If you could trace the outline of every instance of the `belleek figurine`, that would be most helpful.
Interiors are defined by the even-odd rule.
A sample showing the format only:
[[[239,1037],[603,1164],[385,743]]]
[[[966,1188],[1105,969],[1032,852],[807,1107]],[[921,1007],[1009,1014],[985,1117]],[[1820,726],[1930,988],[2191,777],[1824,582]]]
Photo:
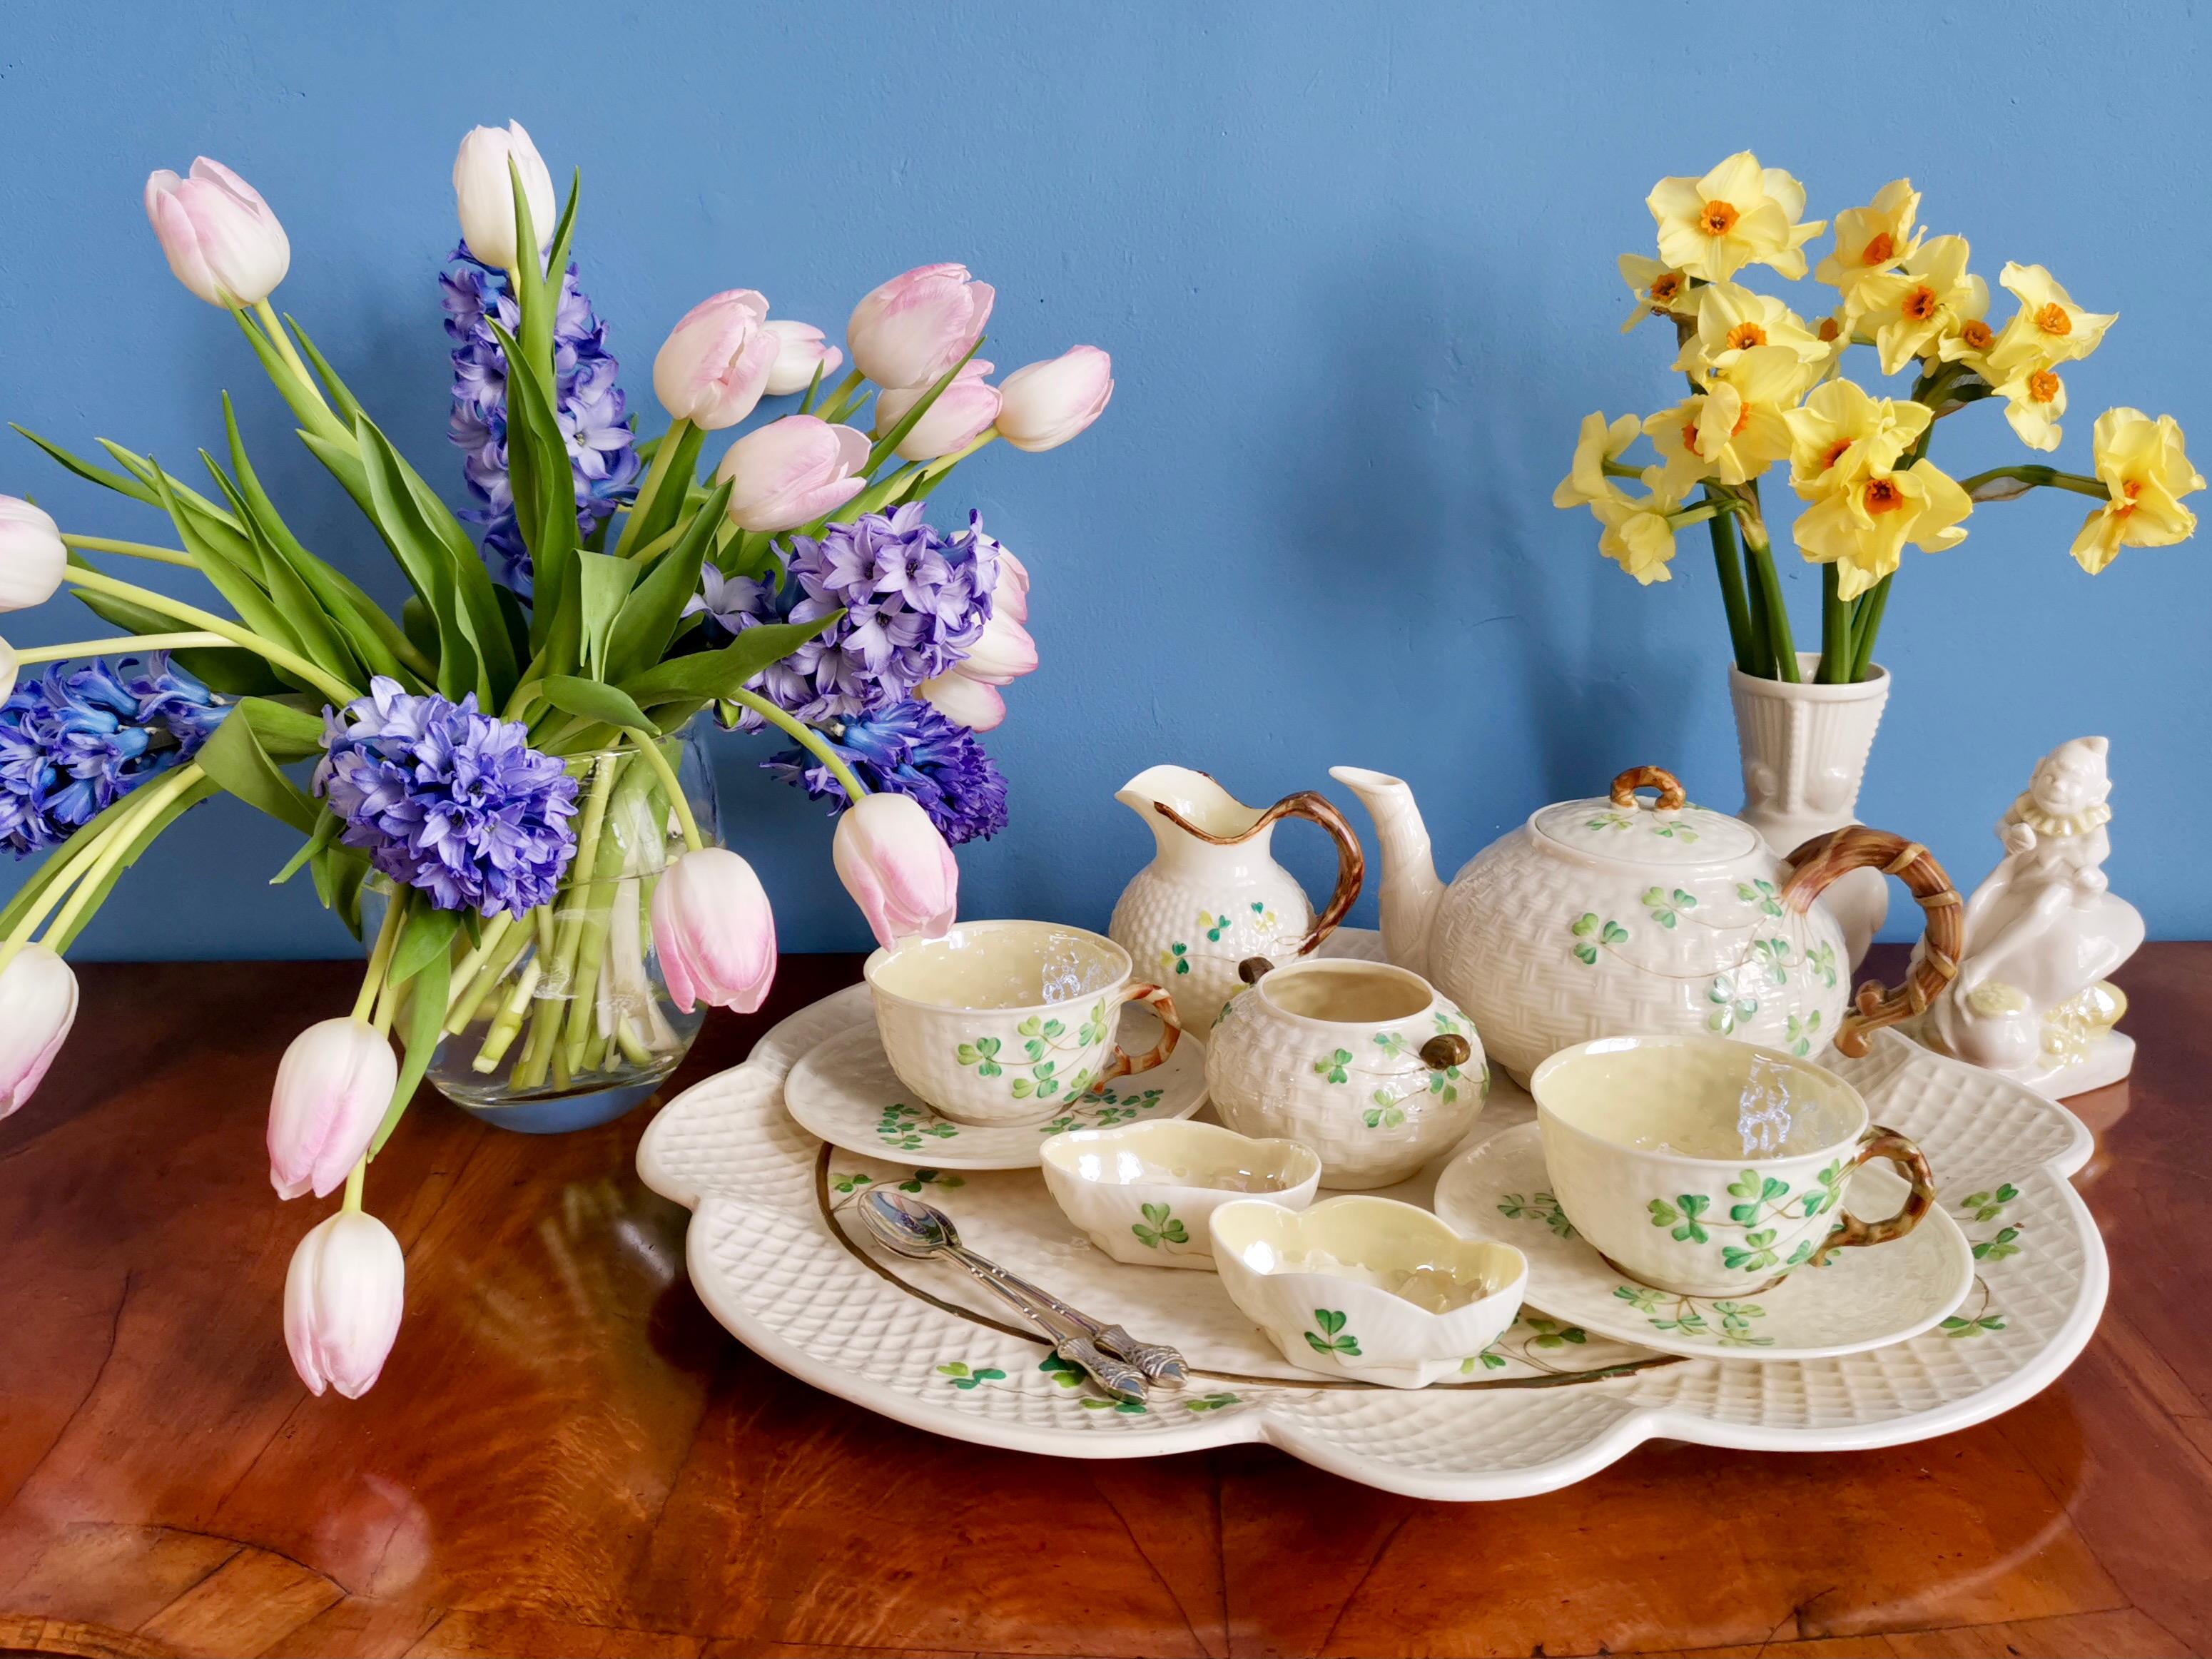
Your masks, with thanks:
[[[1967,901],[1961,966],[1951,987],[1935,1004],[1920,1035],[1936,1048],[2010,1077],[2053,1099],[2118,1081],[2130,1073],[2135,1044],[2112,1028],[2127,1008],[2124,996],[2107,978],[2143,943],[2145,925],[2135,907],[2111,893],[2101,866],[2109,855],[2107,738],[2090,736],[2063,743],[2038,763],[2029,784],[1996,826],[2005,855]]]

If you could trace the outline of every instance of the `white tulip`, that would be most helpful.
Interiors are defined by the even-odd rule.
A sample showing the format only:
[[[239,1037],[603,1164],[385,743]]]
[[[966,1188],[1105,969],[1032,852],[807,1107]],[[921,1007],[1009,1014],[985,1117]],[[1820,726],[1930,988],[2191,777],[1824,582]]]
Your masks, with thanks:
[[[78,1006],[78,988],[73,972],[58,953],[41,943],[25,945],[0,972],[0,1118],[5,1118],[28,1100],[40,1085],[70,1032]]]
[[[284,1293],[283,1325],[287,1346],[301,1381],[318,1396],[331,1387],[346,1398],[357,1398],[374,1384],[396,1338],[404,1310],[404,1257],[396,1237],[382,1222],[363,1212],[343,1210],[318,1224],[302,1238],[290,1261]]]
[[[67,570],[68,555],[55,521],[38,507],[17,498],[0,495],[0,613],[37,605],[54,596]]]
[[[461,142],[453,169],[453,183],[463,237],[471,255],[485,264],[509,270],[519,267],[513,179],[509,171],[510,157],[520,179],[541,256],[551,240],[558,215],[549,171],[527,133],[519,122],[510,122],[505,130],[481,126],[472,129]]]
[[[270,208],[254,189],[231,170],[205,157],[198,157],[185,178],[165,168],[150,173],[144,191],[145,210],[174,276],[197,297],[228,310],[259,304],[279,284],[289,270],[289,239]]]

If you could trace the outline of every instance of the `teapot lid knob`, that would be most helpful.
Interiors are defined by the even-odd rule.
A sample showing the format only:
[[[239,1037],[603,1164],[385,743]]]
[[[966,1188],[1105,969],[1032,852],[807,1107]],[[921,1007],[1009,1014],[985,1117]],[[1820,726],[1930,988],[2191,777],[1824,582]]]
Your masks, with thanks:
[[[1625,769],[1613,780],[1609,798],[1613,807],[1626,810],[1637,805],[1635,793],[1639,788],[1650,787],[1659,791],[1656,808],[1663,811],[1680,811],[1687,802],[1685,789],[1672,773],[1659,766],[1644,765]]]

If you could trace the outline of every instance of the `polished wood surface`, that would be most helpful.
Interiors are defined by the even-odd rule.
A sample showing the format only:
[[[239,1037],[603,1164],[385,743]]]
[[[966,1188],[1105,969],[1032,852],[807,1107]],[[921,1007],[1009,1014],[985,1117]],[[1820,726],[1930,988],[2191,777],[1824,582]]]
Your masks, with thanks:
[[[942,1440],[835,1401],[755,1358],[705,1314],[683,1275],[684,1212],[642,1189],[630,1160],[650,1109],[599,1132],[544,1139],[487,1129],[425,1094],[373,1176],[368,1197],[408,1247],[407,1321],[380,1384],[361,1402],[307,1396],[285,1359],[278,1307],[289,1251],[322,1206],[278,1204],[268,1188],[261,1120],[277,1055],[295,1031],[347,1000],[358,968],[333,963],[91,967],[67,1058],[0,1140],[0,1648],[94,1654],[1386,1654],[2165,1655],[2212,1651],[2212,945],[2149,945],[2122,976],[2141,1053],[2133,1082],[2077,1101],[2101,1143],[2081,1183],[2113,1255],[2113,1296],[2099,1334],[2069,1375],[2035,1400],[1978,1429],[1893,1450],[1793,1457],[1649,1444],[1578,1486],[1509,1504],[1449,1506],[1376,1493],[1259,1447],[1119,1464],[1049,1460]],[[856,958],[791,958],[762,1018],[714,1019],[678,1084],[737,1061],[766,1022],[855,976]]]

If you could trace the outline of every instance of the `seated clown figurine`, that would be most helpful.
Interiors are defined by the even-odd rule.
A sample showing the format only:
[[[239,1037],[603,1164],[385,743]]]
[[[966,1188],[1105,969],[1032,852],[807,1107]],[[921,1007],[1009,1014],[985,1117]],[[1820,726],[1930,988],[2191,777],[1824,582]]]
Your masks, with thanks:
[[[1920,1024],[1919,1036],[1930,1046],[1996,1071],[2054,1099],[2120,1080],[2130,1073],[2135,1044],[2112,1028],[2126,1010],[2126,998],[2107,979],[2144,941],[2145,924],[2135,907],[2111,893],[2101,866],[2109,855],[2107,739],[2094,736],[2068,741],[2047,755],[1996,829],[2005,854],[1966,904],[1963,952],[1956,978]]]

